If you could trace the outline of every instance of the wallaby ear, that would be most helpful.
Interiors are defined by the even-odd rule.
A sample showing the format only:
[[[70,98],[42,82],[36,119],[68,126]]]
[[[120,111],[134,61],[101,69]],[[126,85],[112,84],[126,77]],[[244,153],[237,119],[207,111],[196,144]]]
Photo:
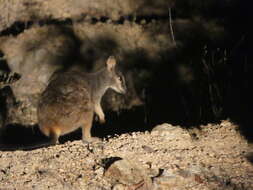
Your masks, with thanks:
[[[107,65],[107,69],[110,71],[111,71],[115,68],[116,64],[116,60],[114,56],[110,56],[107,60],[106,65]]]

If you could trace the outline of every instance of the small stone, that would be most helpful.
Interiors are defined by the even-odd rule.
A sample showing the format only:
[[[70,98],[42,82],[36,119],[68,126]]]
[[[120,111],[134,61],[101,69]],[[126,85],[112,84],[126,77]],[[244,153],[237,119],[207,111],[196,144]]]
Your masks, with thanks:
[[[187,141],[191,141],[191,137],[187,131],[178,126],[172,126],[171,124],[166,123],[159,125],[155,126],[151,132],[151,135],[154,136],[161,136],[168,140],[178,140],[182,141],[183,140],[184,144]]]
[[[112,22],[111,18],[110,20],[109,18],[106,22],[107,24],[111,24]]]
[[[118,184],[114,185],[112,189],[115,190],[126,190],[127,188],[125,185],[121,184]]]
[[[99,167],[99,168],[95,170],[95,174],[100,177],[102,177],[104,173],[104,168],[103,167]]]
[[[155,150],[148,146],[144,145],[142,147],[146,152],[150,153],[155,152]]]
[[[147,23],[145,19],[142,19],[140,23],[140,24],[145,25]]]
[[[87,22],[91,22],[92,19],[90,15],[87,15],[84,20]]]

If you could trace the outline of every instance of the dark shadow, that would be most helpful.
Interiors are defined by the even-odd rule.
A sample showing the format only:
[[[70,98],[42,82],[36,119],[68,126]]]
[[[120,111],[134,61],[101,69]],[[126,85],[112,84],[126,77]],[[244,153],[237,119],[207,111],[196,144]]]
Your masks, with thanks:
[[[117,161],[122,160],[122,158],[118,157],[108,157],[110,158],[105,158],[101,160],[102,164],[102,165],[105,169],[106,170],[114,163]]]
[[[33,22],[31,21],[27,22],[23,22],[17,21],[15,22],[9,27],[2,31],[0,31],[0,36],[6,36],[11,34],[15,36],[16,36],[21,33],[26,29],[30,28],[33,24]]]
[[[106,115],[107,120],[106,124],[102,125],[95,121],[94,120],[92,131],[92,135],[97,137],[104,138],[112,137],[116,135],[120,135],[126,133],[134,132],[139,131],[147,131],[151,129],[151,127],[144,123],[144,111],[142,107],[139,107],[135,109],[130,111],[123,111],[122,113],[118,114],[114,112],[108,113]],[[13,147],[9,149],[13,151],[15,150],[26,149],[26,147],[31,147],[35,145],[42,144],[50,140],[50,139],[41,133],[37,125],[33,126],[22,126],[17,124],[7,125],[1,135],[0,148]],[[71,133],[60,137],[59,140],[60,144],[68,141],[81,140],[82,136],[81,129],[79,129]]]
[[[253,75],[253,67],[252,60],[253,62],[252,45],[253,39],[252,34],[253,30],[250,26],[251,21],[248,19],[253,17],[253,13],[250,7],[252,6],[252,2],[248,0],[244,1],[235,0],[232,4],[227,15],[225,24],[229,32],[230,45],[231,45],[230,65],[232,69],[232,73],[231,78],[232,89],[227,103],[226,110],[228,114],[232,121],[239,125],[240,132],[249,142],[253,142],[253,129],[252,125],[253,121],[252,119],[253,107],[253,94],[252,89]]]
[[[105,60],[111,55],[115,55],[116,57],[116,52],[118,48],[118,44],[117,43],[113,38],[112,36],[98,36],[95,40],[91,40],[88,38],[83,41],[81,45],[79,50],[81,59],[79,60],[78,64],[86,70],[86,71],[91,72],[105,66]]]
[[[247,160],[253,164],[253,152],[250,152],[246,154],[246,156]]]
[[[7,62],[4,58],[4,54],[1,50],[0,53],[0,70],[3,71],[9,72],[10,71],[10,67],[9,69]]]
[[[119,113],[113,112],[108,112],[106,116],[107,120],[107,121],[104,125],[100,125],[97,123],[95,123],[94,128],[93,126],[92,133],[96,136],[98,136],[104,138],[108,136],[120,135],[125,133],[138,132],[150,131],[152,127],[146,120],[145,117],[145,111],[143,106],[139,106],[139,107],[132,108],[131,110],[123,110]]]
[[[59,57],[59,60],[54,64],[62,64],[62,70],[65,71],[72,67],[73,65],[78,63],[79,62],[80,54],[80,49],[82,42],[75,34],[72,28],[65,25],[59,25],[57,28],[56,36],[59,31],[59,34],[64,36],[71,40],[71,48],[68,48],[68,52],[63,57]],[[50,36],[52,35],[50,34],[49,34]],[[68,45],[67,43],[66,45]]]
[[[39,130],[37,126],[21,126],[17,124],[13,124],[11,125],[7,125],[1,136],[1,146],[3,147],[6,145],[12,145],[13,147],[18,146],[16,147],[22,146],[26,146],[38,143],[45,140],[46,138]]]

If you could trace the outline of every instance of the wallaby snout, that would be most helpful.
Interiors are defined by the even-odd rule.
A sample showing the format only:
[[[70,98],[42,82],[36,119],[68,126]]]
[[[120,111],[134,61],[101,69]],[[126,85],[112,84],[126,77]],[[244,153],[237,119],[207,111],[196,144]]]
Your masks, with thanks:
[[[116,76],[116,79],[115,84],[116,82],[115,86],[112,87],[115,91],[121,94],[125,94],[127,89],[126,90],[125,80],[123,76]]]

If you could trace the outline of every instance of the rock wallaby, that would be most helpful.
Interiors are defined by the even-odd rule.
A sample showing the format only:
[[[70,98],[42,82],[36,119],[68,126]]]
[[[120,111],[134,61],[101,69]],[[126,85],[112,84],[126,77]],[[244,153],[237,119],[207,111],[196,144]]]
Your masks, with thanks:
[[[101,123],[105,122],[105,116],[101,107],[101,100],[107,89],[111,88],[117,92],[124,94],[126,90],[125,80],[123,76],[119,71],[115,69],[116,63],[116,59],[111,55],[106,62],[106,67],[94,73],[86,73],[79,71],[67,71],[57,76],[52,78],[47,87],[42,94],[39,102],[37,111],[38,115],[38,122],[41,132],[50,138],[52,144],[58,144],[58,138],[63,135],[71,132],[81,127],[82,129],[82,140],[88,142],[93,140],[96,138],[91,136],[91,130],[94,113],[97,114]]]

